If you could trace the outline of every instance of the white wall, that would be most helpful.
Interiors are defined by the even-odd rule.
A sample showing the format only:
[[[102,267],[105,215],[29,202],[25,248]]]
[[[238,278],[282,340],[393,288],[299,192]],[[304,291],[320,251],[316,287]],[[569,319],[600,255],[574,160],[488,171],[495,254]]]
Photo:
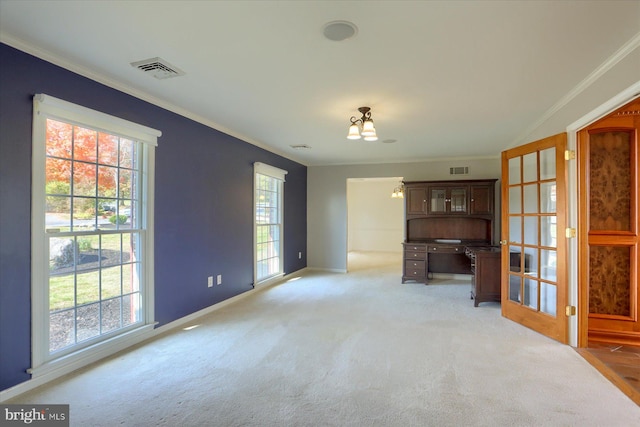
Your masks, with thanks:
[[[348,251],[402,252],[401,242],[405,239],[403,225],[404,219],[404,199],[391,198],[391,194],[396,187],[400,185],[401,178],[380,178],[362,179],[347,179],[347,203]]]
[[[496,153],[496,157],[492,159],[460,160],[436,159],[428,162],[397,164],[322,166],[308,167],[308,267],[340,271],[346,271],[347,236],[347,220],[346,179],[351,178],[384,177],[403,176],[406,181],[421,180],[450,179],[448,167],[461,166],[470,166],[469,179],[500,178],[500,153]],[[504,141],[505,149],[566,131],[567,127],[637,82],[640,75],[640,33],[610,58],[605,58],[602,66],[588,76],[569,94],[558,93],[558,103],[550,108],[543,118],[532,116],[532,127],[525,129],[516,141]],[[570,198],[575,195],[575,169],[569,166]],[[576,207],[574,198],[568,205],[574,216]],[[575,257],[570,267],[575,277]],[[574,228],[578,224],[568,224]],[[549,64],[551,73],[553,64]],[[575,288],[572,292],[575,299]]]
[[[307,182],[308,208],[308,267],[341,272],[347,272],[347,250],[348,244],[347,229],[347,182],[348,178],[395,177],[403,176],[405,181],[452,179],[477,179],[500,178],[500,158],[496,157],[487,159],[440,159],[427,162],[360,165],[312,166],[308,168]],[[449,175],[449,167],[469,166],[469,175],[453,176]],[[496,187],[497,201],[499,198],[499,182]],[[498,204],[495,211],[499,212]]]

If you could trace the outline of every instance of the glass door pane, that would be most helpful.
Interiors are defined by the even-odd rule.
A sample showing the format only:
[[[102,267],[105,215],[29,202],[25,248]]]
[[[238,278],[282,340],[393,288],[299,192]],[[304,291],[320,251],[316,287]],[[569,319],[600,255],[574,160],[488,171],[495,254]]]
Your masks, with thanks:
[[[518,156],[509,160],[509,172],[508,207],[509,216],[508,227],[508,239],[510,251],[510,261],[508,289],[508,299],[513,302],[519,305],[522,301],[523,290],[522,269],[523,237],[523,207],[522,203],[523,199],[522,194],[523,190],[522,183],[522,157]]]
[[[462,188],[452,188],[450,196],[450,212],[456,212],[465,213],[467,210],[467,193],[466,189]]]
[[[541,279],[539,291],[540,311],[556,318],[557,304],[557,239],[556,230],[557,214],[556,191],[557,187],[556,176],[556,152],[555,147],[539,151],[539,176],[541,181],[539,185],[539,211],[537,216],[540,224],[540,239],[537,251],[537,276]]]
[[[555,180],[556,154],[555,148],[548,148],[528,153],[518,158],[510,159],[510,164],[523,164],[522,177],[514,184],[509,186],[509,227],[510,255],[512,259],[510,270],[510,300],[516,302],[536,312],[540,312],[555,316],[556,308],[549,305],[557,300],[556,245],[555,225],[556,221],[556,184]],[[520,286],[516,299],[515,285]],[[514,269],[514,259],[518,260],[518,266]],[[518,210],[518,205],[522,205],[522,210]],[[512,170],[509,175],[513,176]]]
[[[433,213],[446,213],[446,190],[442,188],[438,189],[433,188],[429,190],[430,194],[430,211]]]

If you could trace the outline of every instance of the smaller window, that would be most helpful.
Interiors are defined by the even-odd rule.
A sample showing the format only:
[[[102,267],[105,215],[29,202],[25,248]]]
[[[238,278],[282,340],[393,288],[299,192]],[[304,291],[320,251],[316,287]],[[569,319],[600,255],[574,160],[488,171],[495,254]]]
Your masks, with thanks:
[[[254,163],[255,187],[254,196],[255,246],[254,251],[255,267],[254,278],[256,284],[283,275],[283,214],[284,184],[286,171],[261,163]]]

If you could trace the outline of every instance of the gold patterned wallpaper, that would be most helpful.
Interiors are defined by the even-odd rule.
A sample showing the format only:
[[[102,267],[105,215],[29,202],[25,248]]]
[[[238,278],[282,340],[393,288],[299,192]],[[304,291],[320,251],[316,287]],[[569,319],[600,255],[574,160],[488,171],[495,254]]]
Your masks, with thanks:
[[[631,194],[630,135],[626,132],[604,132],[590,135],[590,216],[589,221],[591,230],[630,231],[631,211]]]

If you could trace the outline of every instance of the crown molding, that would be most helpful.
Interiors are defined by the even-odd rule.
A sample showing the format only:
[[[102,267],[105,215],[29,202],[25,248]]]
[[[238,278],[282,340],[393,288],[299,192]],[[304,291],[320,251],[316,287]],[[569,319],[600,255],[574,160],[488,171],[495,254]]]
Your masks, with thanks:
[[[524,131],[509,147],[514,147],[522,144],[528,136],[556,113],[589,87],[621,61],[625,58],[634,50],[640,46],[640,32],[638,32],[584,79],[579,83],[563,97],[559,100],[550,108],[535,122]]]
[[[344,166],[354,166],[377,165],[387,165],[400,164],[421,163],[445,162],[458,161],[467,161],[490,160],[498,160],[501,158],[501,154],[496,155],[482,156],[437,157],[425,158],[402,159],[391,161],[377,161],[361,162],[339,163],[317,163],[308,165],[308,167],[321,167]]]
[[[0,31],[0,42],[50,63],[114,89],[199,123],[250,144],[293,161],[308,166],[302,160],[273,148],[259,141],[225,127],[211,120],[148,93],[123,84],[113,79],[70,61],[52,53],[44,50],[4,32]]]

